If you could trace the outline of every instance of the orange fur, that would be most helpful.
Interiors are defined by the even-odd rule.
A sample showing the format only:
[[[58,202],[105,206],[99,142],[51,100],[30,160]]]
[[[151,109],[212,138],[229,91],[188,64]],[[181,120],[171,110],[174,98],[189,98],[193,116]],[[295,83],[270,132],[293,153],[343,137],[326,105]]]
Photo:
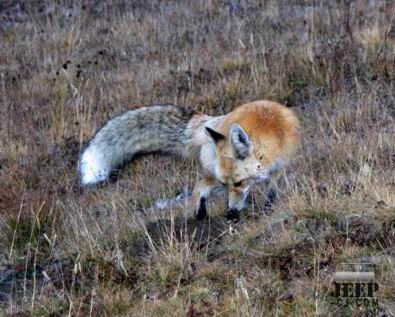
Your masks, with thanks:
[[[299,141],[299,122],[297,118],[291,110],[280,104],[272,101],[261,100],[245,104],[238,107],[232,112],[228,114],[217,128],[219,132],[223,133],[224,135],[228,136],[230,125],[237,122],[248,134],[253,144],[256,158],[265,166],[269,165],[279,158],[287,157],[293,153]]]

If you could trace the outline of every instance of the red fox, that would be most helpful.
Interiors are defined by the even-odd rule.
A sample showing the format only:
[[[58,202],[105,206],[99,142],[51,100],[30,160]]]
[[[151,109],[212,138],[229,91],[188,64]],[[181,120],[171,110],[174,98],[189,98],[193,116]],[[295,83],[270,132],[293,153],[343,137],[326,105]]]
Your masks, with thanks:
[[[82,186],[96,184],[109,178],[111,172],[129,161],[136,155],[159,151],[189,157],[199,157],[202,169],[202,176],[197,182],[193,190],[192,199],[196,217],[200,219],[206,218],[206,200],[215,187],[226,187],[228,194],[228,203],[227,220],[237,221],[254,180],[261,179],[268,179],[273,171],[287,158],[293,154],[299,142],[299,122],[293,111],[275,102],[263,100],[241,105],[228,114],[215,117],[196,112],[194,110],[173,105],[153,105],[126,112],[109,120],[93,137],[82,152],[78,166]]]

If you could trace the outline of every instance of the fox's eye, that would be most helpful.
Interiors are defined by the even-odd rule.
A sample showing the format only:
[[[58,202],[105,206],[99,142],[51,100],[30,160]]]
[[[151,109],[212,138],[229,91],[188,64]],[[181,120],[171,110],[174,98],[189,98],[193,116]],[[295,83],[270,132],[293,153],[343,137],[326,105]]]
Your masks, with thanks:
[[[242,181],[238,181],[240,182],[236,182],[232,185],[234,185],[234,187],[238,187],[242,185]]]

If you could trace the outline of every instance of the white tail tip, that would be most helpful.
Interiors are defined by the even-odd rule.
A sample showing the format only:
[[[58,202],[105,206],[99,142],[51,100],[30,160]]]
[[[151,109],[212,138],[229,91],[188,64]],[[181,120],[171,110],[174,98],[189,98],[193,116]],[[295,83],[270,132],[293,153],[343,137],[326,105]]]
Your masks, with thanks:
[[[108,178],[110,172],[108,167],[101,153],[98,151],[91,145],[86,148],[81,157],[78,166],[79,171],[81,180],[81,184],[84,186],[96,184],[105,180]]]

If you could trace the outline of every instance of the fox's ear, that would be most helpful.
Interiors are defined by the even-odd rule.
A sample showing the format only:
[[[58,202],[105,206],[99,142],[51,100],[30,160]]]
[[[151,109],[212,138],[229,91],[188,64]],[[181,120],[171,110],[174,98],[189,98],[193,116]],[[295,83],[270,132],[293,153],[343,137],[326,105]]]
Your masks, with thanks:
[[[225,136],[222,134],[208,127],[205,127],[207,134],[212,138],[215,143],[217,143],[225,139]]]
[[[238,159],[245,159],[250,153],[251,147],[251,143],[248,135],[240,125],[236,124],[232,124],[230,130],[230,140],[235,152],[237,160]]]

